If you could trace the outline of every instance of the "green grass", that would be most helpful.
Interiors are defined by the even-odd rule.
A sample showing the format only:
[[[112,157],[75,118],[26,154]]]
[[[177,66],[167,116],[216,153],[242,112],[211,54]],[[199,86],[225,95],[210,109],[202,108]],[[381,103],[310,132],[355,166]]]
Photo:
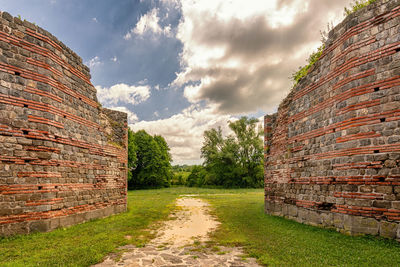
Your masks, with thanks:
[[[213,213],[217,216],[222,223],[221,227],[213,234],[213,246],[217,243],[223,245],[242,245],[249,255],[258,258],[260,262],[266,265],[315,266],[324,266],[328,265],[339,266],[400,266],[400,246],[397,242],[373,237],[352,237],[343,235],[334,231],[304,225],[285,219],[264,214],[263,209],[263,189],[214,189],[174,187],[167,189],[133,191],[129,192],[129,212],[54,231],[50,233],[40,233],[0,239],[0,266],[88,266],[99,262],[107,255],[116,251],[117,247],[128,244],[143,246],[152,236],[147,229],[158,221],[166,219],[170,211],[174,208],[173,203],[178,196],[184,194],[197,194],[211,203],[214,209]],[[125,239],[127,235],[133,236],[131,240]]]
[[[213,239],[223,245],[243,245],[250,256],[258,258],[260,263],[270,266],[369,266],[400,266],[400,245],[395,241],[366,236],[360,237],[347,236],[334,231],[306,225],[282,218],[263,214],[263,191],[245,193],[228,196],[218,195],[203,196],[214,206],[214,212],[219,218],[223,225],[214,233]]]
[[[116,247],[128,244],[143,245],[151,236],[150,231],[145,231],[150,225],[158,220],[165,219],[173,207],[172,204],[177,195],[173,194],[165,194],[158,190],[146,190],[144,191],[135,191],[129,192],[128,198],[129,202],[128,212],[103,219],[95,220],[82,224],[63,229],[59,229],[49,233],[38,233],[30,235],[22,235],[10,238],[0,239],[0,266],[88,266],[100,262],[104,256],[114,251]],[[133,236],[130,241],[124,237],[128,235]]]

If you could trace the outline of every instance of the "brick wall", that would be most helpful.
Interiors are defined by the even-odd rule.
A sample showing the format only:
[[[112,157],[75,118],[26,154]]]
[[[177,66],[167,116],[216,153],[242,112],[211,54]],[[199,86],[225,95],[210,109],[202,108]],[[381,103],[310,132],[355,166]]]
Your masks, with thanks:
[[[96,90],[90,82],[89,69],[83,64],[80,57],[46,31],[28,22],[13,17],[5,12],[0,12],[0,236],[37,231],[48,231],[56,228],[106,216],[126,210],[127,146],[127,114],[116,111],[102,109],[97,101]]]
[[[321,58],[281,104],[276,114],[265,116],[265,213],[283,216],[304,223],[332,228],[342,232],[353,234],[362,233],[400,239],[400,41],[400,0],[378,0],[377,2],[349,16],[330,32],[326,47]]]

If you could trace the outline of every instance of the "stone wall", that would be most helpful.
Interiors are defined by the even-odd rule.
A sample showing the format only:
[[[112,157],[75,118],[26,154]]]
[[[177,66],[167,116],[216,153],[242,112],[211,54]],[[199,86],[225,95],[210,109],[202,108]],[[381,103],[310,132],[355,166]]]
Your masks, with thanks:
[[[0,12],[0,236],[37,231],[48,231],[58,227],[70,225],[124,211],[126,210],[127,174],[127,115],[120,112],[102,109],[97,100],[96,91],[90,81],[89,69],[83,64],[80,57],[46,31],[29,22],[14,18],[6,12]]]
[[[400,0],[379,0],[373,4],[349,16],[330,32],[326,47],[320,59],[281,104],[276,114],[265,116],[265,213],[282,216],[304,223],[332,228],[345,233],[354,234],[362,233],[400,239],[400,43]]]

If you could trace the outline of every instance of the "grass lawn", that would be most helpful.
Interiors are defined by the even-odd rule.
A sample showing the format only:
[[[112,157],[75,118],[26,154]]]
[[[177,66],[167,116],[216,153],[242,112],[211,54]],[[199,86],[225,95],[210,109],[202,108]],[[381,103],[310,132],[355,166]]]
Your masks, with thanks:
[[[143,245],[152,237],[146,229],[156,222],[165,219],[172,209],[175,198],[182,194],[198,194],[212,204],[215,214],[223,224],[213,236],[214,241],[226,245],[242,245],[250,255],[258,258],[260,262],[270,265],[315,265],[400,266],[400,246],[397,242],[369,237],[350,237],[328,230],[308,226],[280,218],[263,214],[263,191],[259,189],[240,189],[234,190],[206,189],[174,187],[169,189],[134,191],[129,192],[129,211],[125,213],[58,230],[48,233],[41,233],[0,239],[0,266],[88,266],[99,262],[108,254],[115,251],[118,246],[128,244]],[[132,236],[131,240],[124,239],[126,235]]]
[[[222,227],[212,236],[214,240],[225,245],[243,245],[250,256],[258,258],[260,263],[270,266],[394,266],[400,266],[400,244],[396,241],[367,236],[359,237],[346,236],[335,231],[305,225],[278,217],[263,214],[263,191],[245,193],[226,196],[220,195],[208,195],[204,197],[214,206],[214,212],[222,223]]]
[[[173,207],[173,202],[176,197],[174,194],[163,193],[163,191],[147,190],[141,191],[130,191],[128,197],[128,212],[103,219],[99,219],[78,225],[63,229],[59,229],[49,233],[38,233],[30,235],[22,235],[5,239],[0,239],[0,266],[88,266],[100,262],[104,256],[112,252],[116,247],[127,244],[131,244],[142,245],[150,236],[149,231],[142,231],[148,228],[150,224],[158,220],[165,219]],[[128,235],[133,236],[130,241],[124,237]]]

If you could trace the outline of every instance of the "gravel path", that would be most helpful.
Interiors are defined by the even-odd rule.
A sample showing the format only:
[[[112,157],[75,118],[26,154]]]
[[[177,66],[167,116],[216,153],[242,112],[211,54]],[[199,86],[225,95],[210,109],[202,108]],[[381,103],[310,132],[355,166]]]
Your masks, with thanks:
[[[209,213],[209,208],[207,203],[200,199],[185,196],[177,200],[177,206],[181,209],[171,216],[177,217],[172,220],[167,220],[159,231],[159,235],[144,247],[140,248],[130,245],[119,248],[125,251],[117,262],[110,256],[102,263],[95,265],[100,267],[109,266],[174,266],[178,267],[189,266],[203,266],[205,267],[218,266],[236,267],[241,266],[259,266],[253,258],[243,258],[243,253],[240,248],[236,248],[207,245],[208,238],[208,234],[214,230],[219,224]]]

